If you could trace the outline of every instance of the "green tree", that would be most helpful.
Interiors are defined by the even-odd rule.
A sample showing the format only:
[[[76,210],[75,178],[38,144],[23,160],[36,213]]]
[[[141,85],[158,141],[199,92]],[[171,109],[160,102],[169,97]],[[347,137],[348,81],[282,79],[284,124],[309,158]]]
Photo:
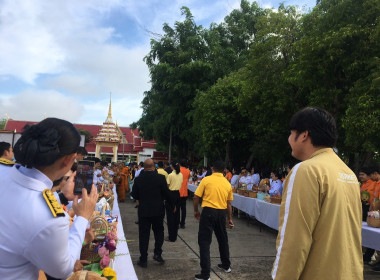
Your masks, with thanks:
[[[299,39],[301,14],[298,13],[296,7],[280,5],[278,11],[268,11],[267,16],[261,17],[257,25],[258,31],[255,41],[251,46],[250,58],[242,75],[246,78],[245,86],[239,96],[239,107],[244,115],[250,119],[249,130],[251,134],[250,156],[247,165],[253,160],[260,162],[260,165],[270,168],[281,165],[285,161],[291,160],[287,140],[289,119],[296,109],[303,105],[304,98],[298,95],[298,91],[286,78],[286,73],[296,56],[294,44]]]
[[[81,135],[85,135],[85,143],[87,144],[91,142],[93,138],[93,135],[87,130],[80,128],[78,130]]]
[[[199,130],[205,153],[209,157],[216,157],[225,159],[226,164],[231,165],[232,160],[231,157],[232,153],[231,149],[233,145],[242,140],[247,138],[247,134],[246,128],[248,122],[247,118],[243,118],[238,109],[237,99],[243,87],[243,82],[240,78],[239,72],[235,72],[222,79],[219,79],[216,84],[211,87],[206,91],[199,93],[196,99],[195,104],[194,124]],[[211,154],[214,150],[215,154]]]
[[[378,122],[368,123],[367,120],[378,120],[379,112],[378,106],[379,94],[379,88],[376,82],[379,76],[378,64],[376,60],[380,52],[379,24],[380,6],[378,0],[365,0],[361,1],[351,0],[338,1],[334,0],[320,0],[311,13],[304,16],[302,23],[302,38],[297,44],[298,57],[292,68],[291,75],[296,86],[307,96],[308,104],[324,107],[334,115],[337,121],[339,133],[338,151],[351,161],[349,163],[352,167],[358,159],[363,157],[363,153],[372,153],[379,150],[377,137]]]
[[[142,104],[143,114],[138,122],[133,126],[139,126],[144,133],[144,137],[150,138],[154,138],[168,147],[171,135],[177,156],[182,157],[187,156],[189,150],[193,141],[193,136],[192,116],[190,113],[193,108],[193,102],[197,91],[206,89],[214,82],[210,80],[211,66],[205,60],[207,52],[207,48],[203,39],[204,29],[200,26],[196,25],[190,10],[186,7],[182,7],[181,10],[186,19],[182,22],[176,22],[173,28],[165,23],[163,29],[165,33],[160,40],[151,39],[151,50],[145,59],[150,71],[152,87],[150,91],[145,92]]]

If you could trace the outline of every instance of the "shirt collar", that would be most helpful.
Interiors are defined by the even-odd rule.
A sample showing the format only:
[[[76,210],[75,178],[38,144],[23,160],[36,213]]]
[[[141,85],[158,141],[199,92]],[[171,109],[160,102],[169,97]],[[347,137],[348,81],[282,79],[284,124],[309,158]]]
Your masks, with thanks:
[[[213,176],[222,177],[223,177],[223,174],[218,172],[216,172],[212,174]]]
[[[330,153],[334,153],[335,155],[335,153],[332,148],[324,148],[320,149],[316,151],[312,154],[310,158],[314,157],[322,153],[326,153],[324,152]]]
[[[37,169],[35,168],[27,168],[18,164],[17,164],[13,167],[12,172],[12,176],[14,180],[23,186],[30,189],[39,190],[41,191],[47,188],[51,189],[53,185],[53,182],[43,173]]]

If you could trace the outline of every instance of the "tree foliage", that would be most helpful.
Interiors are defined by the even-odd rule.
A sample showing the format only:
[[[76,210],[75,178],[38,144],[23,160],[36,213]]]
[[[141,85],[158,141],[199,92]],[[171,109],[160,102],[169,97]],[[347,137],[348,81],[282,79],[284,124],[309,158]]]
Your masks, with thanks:
[[[197,25],[189,9],[184,6],[181,10],[186,19],[171,26],[164,24],[162,39],[151,41],[151,50],[145,59],[150,71],[152,86],[144,95],[142,104],[143,115],[134,126],[139,127],[147,138],[155,138],[162,147],[167,147],[171,130],[177,156],[206,155],[211,159],[223,158],[229,163],[250,162],[271,168],[291,160],[288,142],[288,121],[295,112],[306,106],[320,106],[331,112],[337,120],[339,135],[338,150],[352,166],[364,158],[368,159],[379,153],[380,145],[378,134],[380,123],[380,6],[378,0],[319,0],[314,8],[308,13],[301,13],[299,8],[282,4],[275,10],[264,10],[256,3],[242,0],[239,9],[235,9],[218,24],[212,23],[208,29]]]

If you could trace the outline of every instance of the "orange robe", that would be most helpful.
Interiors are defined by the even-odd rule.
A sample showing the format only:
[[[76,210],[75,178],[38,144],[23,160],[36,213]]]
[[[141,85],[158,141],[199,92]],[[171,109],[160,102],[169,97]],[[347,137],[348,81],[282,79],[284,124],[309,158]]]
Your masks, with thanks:
[[[125,191],[123,177],[124,177],[121,171],[119,171],[114,175],[121,177],[116,180],[115,179],[116,189],[119,203],[120,201],[124,201],[126,197],[126,193]]]
[[[129,190],[129,183],[128,179],[129,173],[129,168],[130,167],[126,166],[122,169],[121,173],[124,175],[121,176],[122,180],[122,185],[123,183],[124,187],[125,192],[128,192]]]

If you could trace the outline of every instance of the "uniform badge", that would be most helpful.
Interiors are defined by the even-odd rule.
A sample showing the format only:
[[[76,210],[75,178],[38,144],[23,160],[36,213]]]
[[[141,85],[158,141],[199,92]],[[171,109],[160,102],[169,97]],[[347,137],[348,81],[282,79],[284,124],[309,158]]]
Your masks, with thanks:
[[[43,192],[43,196],[47,204],[53,215],[53,217],[61,217],[65,216],[64,210],[56,199],[51,190],[49,189],[45,189]]]

